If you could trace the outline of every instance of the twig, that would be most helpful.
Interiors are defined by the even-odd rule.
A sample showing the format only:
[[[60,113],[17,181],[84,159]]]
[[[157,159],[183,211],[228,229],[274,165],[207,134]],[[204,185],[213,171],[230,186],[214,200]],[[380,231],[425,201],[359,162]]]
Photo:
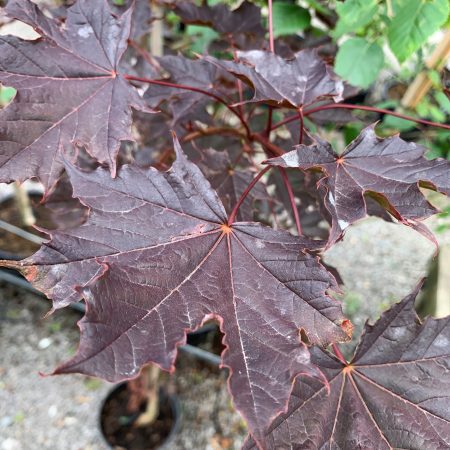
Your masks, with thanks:
[[[383,114],[391,115],[397,117],[407,120],[425,125],[437,127],[437,128],[450,129],[450,125],[447,125],[416,118],[406,115],[398,113],[388,110],[380,108],[372,107],[361,105],[355,105],[340,103],[342,104],[329,104],[309,109],[303,110],[303,115],[305,116],[321,111],[331,109],[346,109],[361,110]],[[299,118],[299,114],[297,113],[278,122],[272,126],[272,130],[291,122],[296,120]]]
[[[302,229],[298,212],[297,206],[295,202],[295,197],[293,192],[292,187],[288,178],[285,168],[281,167],[279,167],[280,172],[283,179],[283,181],[287,190],[293,213],[297,230],[299,236],[303,235]]]
[[[173,83],[160,80],[154,80],[152,79],[125,74],[124,78],[128,80],[168,87],[196,92],[210,97],[214,99],[218,102],[222,104],[238,117],[245,129],[248,136],[250,136],[251,132],[248,125],[246,121],[239,111],[235,109],[231,106],[224,100],[220,97],[213,93],[196,87]]]

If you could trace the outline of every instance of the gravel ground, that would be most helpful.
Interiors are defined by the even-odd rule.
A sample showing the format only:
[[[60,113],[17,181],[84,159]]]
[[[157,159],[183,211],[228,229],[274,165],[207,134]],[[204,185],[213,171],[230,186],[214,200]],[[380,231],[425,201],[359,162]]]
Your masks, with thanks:
[[[112,385],[96,379],[77,375],[41,377],[38,372],[48,373],[59,363],[75,352],[78,340],[78,329],[75,323],[81,316],[68,308],[57,312],[49,319],[42,319],[48,308],[48,302],[40,297],[0,284],[0,450],[106,450],[98,428],[99,406]],[[171,380],[178,394],[182,410],[182,428],[175,442],[170,446],[170,450],[198,450],[239,449],[246,433],[244,423],[233,409],[226,387],[226,372],[211,369],[180,354],[176,375]]]
[[[76,350],[78,339],[78,330],[76,326],[79,314],[69,309],[59,311],[49,319],[41,319],[48,308],[48,301],[8,286],[0,287],[0,450],[106,450],[98,430],[99,406],[110,386],[96,379],[76,375],[42,378],[38,372],[47,373]],[[328,251],[325,256],[326,262],[338,268],[346,285],[344,291],[345,309],[356,326],[356,337],[367,317],[374,319],[390,304],[399,300],[409,292],[425,274],[434,250],[433,245],[412,229],[369,218],[350,228],[344,240]],[[238,449],[245,434],[245,425],[233,409],[226,388],[226,374],[200,366],[180,354],[177,373],[172,379],[179,395],[183,411],[183,427],[171,450],[205,450]]]
[[[411,228],[392,223],[388,223],[376,218],[370,218],[353,225],[347,232],[344,240],[338,243],[327,252],[324,259],[327,264],[337,268],[344,282],[343,294],[344,310],[354,325],[354,338],[349,352],[356,343],[366,319],[373,321],[377,319],[381,312],[410,293],[417,284],[426,274],[435,249],[433,244]]]

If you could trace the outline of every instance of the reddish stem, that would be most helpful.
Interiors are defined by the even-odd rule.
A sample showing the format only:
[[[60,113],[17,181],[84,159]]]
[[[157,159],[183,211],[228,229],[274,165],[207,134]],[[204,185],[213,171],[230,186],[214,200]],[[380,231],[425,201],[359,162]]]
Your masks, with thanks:
[[[338,344],[332,344],[332,347],[333,351],[337,357],[343,364],[348,365],[348,363],[346,359],[345,358],[337,345]]]
[[[267,122],[265,133],[266,137],[269,139],[272,128],[272,120],[273,108],[270,106],[269,106]]]
[[[279,147],[272,143],[266,138],[261,134],[257,133],[254,134],[249,138],[258,142],[261,144],[268,150],[275,155],[280,156],[284,154],[285,152]]]
[[[345,109],[355,109],[387,114],[400,118],[422,124],[427,125],[448,129],[450,129],[450,125],[441,124],[434,122],[421,119],[414,118],[410,116],[402,114],[379,108],[361,105],[357,105],[347,104],[342,103],[340,104],[333,104],[320,106],[304,112],[306,115],[314,113],[319,111],[338,108]]]
[[[297,114],[288,117],[278,122],[272,126],[272,130],[273,130],[287,124],[292,122],[300,118],[300,117],[299,113],[295,113]]]
[[[299,140],[299,144],[302,144],[303,140],[304,128],[304,121],[303,112],[302,108],[299,108],[298,112],[299,112],[300,129]]]
[[[397,117],[406,120],[425,125],[433,126],[438,128],[449,129],[450,131],[450,125],[446,125],[422,119],[415,118],[410,116],[398,113],[385,109],[361,105],[355,105],[349,104],[342,103],[338,104],[328,104],[305,110],[303,113],[305,115],[309,115],[321,111],[331,109],[344,109],[361,110],[385,114]],[[285,118],[285,119],[277,123],[272,126],[272,130],[298,119],[298,114]]]
[[[246,131],[247,135],[250,136],[251,132],[246,121],[239,111],[236,110],[220,97],[212,93],[202,89],[191,86],[179,84],[158,80],[155,80],[126,74],[124,78],[131,81],[136,81],[150,84],[163,86],[186,90],[203,94],[208,96],[214,99],[218,102],[222,104],[230,110],[234,114],[239,118]]]
[[[229,216],[228,221],[228,225],[231,226],[233,222],[234,222],[238,211],[243,202],[249,193],[260,179],[271,167],[272,166],[266,166],[265,168],[260,171],[247,187],[243,193],[242,194]]]
[[[303,234],[299,216],[297,207],[295,201],[294,193],[293,192],[292,187],[288,178],[285,168],[281,167],[279,167],[280,172],[287,190],[291,205],[293,214],[294,216],[298,234],[300,236],[304,235]]]

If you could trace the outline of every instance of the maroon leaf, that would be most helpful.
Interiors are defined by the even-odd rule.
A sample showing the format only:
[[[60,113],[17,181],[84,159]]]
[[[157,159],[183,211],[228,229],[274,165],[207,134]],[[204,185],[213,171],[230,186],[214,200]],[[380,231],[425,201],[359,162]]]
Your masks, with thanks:
[[[138,40],[150,31],[151,22],[152,18],[152,14],[150,6],[150,2],[144,1],[126,0],[123,5],[118,5],[110,0],[108,0],[110,6],[113,13],[117,15],[123,14],[127,9],[132,8],[130,39]]]
[[[131,20],[131,27],[130,38],[136,40],[140,39],[143,36],[149,31],[152,15],[150,5],[148,1],[125,0],[122,5],[117,4],[114,0],[107,0],[112,12],[116,15],[119,16],[129,8],[133,8]],[[77,0],[65,0],[63,5],[51,10],[52,16],[62,20],[66,20],[68,8],[72,6]]]
[[[130,30],[131,8],[118,18],[112,14],[106,1],[93,2],[86,0],[80,0],[69,9],[65,26],[61,27],[59,21],[48,19],[30,0],[10,0],[6,8],[7,14],[32,26],[42,37],[34,41],[26,41],[10,36],[0,36],[0,81],[19,90],[14,102],[0,112],[0,132],[2,143],[2,151],[0,155],[0,181],[6,182],[37,177],[48,187],[53,185],[61,172],[62,164],[58,162],[57,153],[60,148],[68,149],[74,141],[84,145],[91,155],[110,166],[113,176],[116,171],[116,157],[122,140],[131,140],[131,107],[145,109],[144,103],[137,93],[117,71],[121,57],[126,48]]]
[[[227,151],[218,151],[211,148],[207,149],[203,149],[196,155],[200,158],[191,158],[200,168],[210,183],[212,188],[216,191],[227,213],[231,213],[232,209],[254,177],[254,174],[246,168],[246,170],[237,169],[233,164]],[[242,221],[252,221],[254,217],[254,205],[257,200],[266,200],[270,197],[263,184],[259,183],[249,192],[237,214],[237,220]]]
[[[64,172],[57,182],[51,193],[45,198],[45,202],[38,207],[49,211],[51,220],[56,228],[62,229],[71,228],[82,224],[86,219],[88,212],[86,207],[79,202],[80,201],[72,196],[73,192],[72,186],[66,173]]]
[[[316,238],[326,239],[328,235],[328,230],[327,223],[329,219],[328,211],[323,206],[323,201],[320,195],[322,189],[317,189],[317,185],[320,175],[315,173],[303,172],[299,170],[287,170],[287,175],[295,197],[298,201],[297,208],[303,232],[305,235]],[[283,205],[283,211],[287,211],[290,215],[293,223],[292,210],[292,205],[283,179],[279,171],[271,171],[268,182],[269,186],[274,185],[275,189],[274,194],[276,198]]]
[[[317,50],[306,49],[297,53],[293,59],[286,60],[271,52],[256,50],[244,52],[238,51],[239,62],[223,61],[207,56],[206,60],[230,72],[244,81],[254,89],[254,96],[251,102],[268,102],[292,108],[296,108],[313,103],[320,99],[331,98],[340,102],[343,91],[343,83],[335,77],[330,68],[318,55]]]
[[[88,216],[88,210],[78,199],[73,196],[73,187],[65,170],[57,181],[51,192],[42,199],[41,203],[37,206],[38,210],[42,210],[42,215],[49,218],[53,225],[51,228],[47,223],[46,227],[52,229],[56,228],[61,229],[73,228],[82,224]],[[78,149],[77,162],[77,166],[84,170],[93,171],[100,165],[92,158],[82,149]]]
[[[318,138],[312,146],[299,145],[296,149],[280,157],[270,159],[266,163],[283,167],[297,167],[303,169],[320,169],[325,173],[324,183],[326,190],[325,203],[332,217],[332,228],[330,236],[330,243],[335,242],[349,225],[366,216],[367,210],[364,194],[372,195],[397,219],[426,233],[417,221],[428,217],[436,212],[435,208],[428,203],[419,189],[419,184],[423,184],[450,196],[450,162],[444,159],[426,160],[424,156],[425,148],[417,144],[405,142],[398,136],[382,139],[376,136],[373,126],[366,128],[346,149],[342,155],[338,155],[332,148],[330,144]]]
[[[229,36],[233,36],[233,40],[239,39],[239,34],[244,34],[264,37],[265,30],[261,23],[261,11],[259,7],[245,0],[236,10],[230,10],[228,6],[223,4],[219,4],[212,6],[204,5],[200,6],[187,2],[180,2],[175,5],[175,13],[180,16],[184,23],[208,26],[220,33]]]
[[[328,394],[325,386],[312,379],[300,378],[296,382],[287,413],[277,418],[261,444],[265,450],[292,448],[311,449],[403,449],[432,450],[450,448],[450,318],[438,319],[428,318],[422,325],[414,310],[414,301],[417,291],[386,311],[374,326],[367,324],[359,346],[351,363],[345,365],[327,352],[317,349],[312,352],[312,361],[322,369],[329,382],[330,390]],[[243,447],[247,450],[257,447],[250,438]]]
[[[180,56],[167,56],[157,59],[162,68],[170,74],[169,82],[201,89],[204,91],[219,94],[227,77],[232,78],[229,74],[210,64],[204,61],[198,60],[193,60]],[[173,117],[173,124],[177,123],[181,118],[185,121],[190,120],[201,120],[208,123],[209,117],[205,110],[206,105],[211,102],[211,98],[202,93],[192,91],[168,86],[150,85],[145,93],[144,98],[152,108],[159,106],[163,101],[169,102],[169,106]]]
[[[136,376],[144,363],[153,362],[168,370],[172,370],[178,346],[186,341],[186,332],[197,328],[206,320],[213,318],[220,322],[226,348],[222,362],[233,371],[229,383],[236,406],[247,420],[255,436],[260,436],[272,419],[285,408],[294,378],[299,372],[318,377],[316,369],[309,364],[309,353],[299,337],[302,329],[311,342],[321,345],[349,339],[351,325],[342,315],[340,304],[325,293],[336,286],[334,278],[314,257],[304,252],[313,242],[249,222],[241,222],[228,226],[226,213],[216,194],[196,166],[187,160],[176,141],[177,160],[167,173],[124,165],[113,180],[106,169],[100,167],[94,172],[84,172],[70,165],[66,167],[76,195],[91,210],[88,219],[82,226],[69,230],[51,232],[52,239],[33,256],[19,263],[3,263],[20,269],[34,285],[52,297],[56,308],[77,300],[83,295],[87,303],[87,314],[81,322],[81,345],[75,357],[57,369],[56,373],[79,372],[117,381]]]

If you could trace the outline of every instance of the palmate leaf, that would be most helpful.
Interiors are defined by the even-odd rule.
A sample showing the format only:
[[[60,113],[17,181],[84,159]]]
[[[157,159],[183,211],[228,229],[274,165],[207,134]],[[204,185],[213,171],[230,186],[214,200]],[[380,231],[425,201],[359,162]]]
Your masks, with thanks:
[[[235,49],[260,49],[266,44],[265,35],[266,31],[262,24],[261,8],[248,1],[244,1],[236,8],[232,10],[226,4],[218,4],[211,6],[205,4],[198,6],[191,2],[183,1],[175,3],[174,12],[181,17],[182,23],[189,24],[188,35],[191,32],[198,33],[203,28],[204,40],[208,41],[199,46],[204,48],[202,49],[198,48],[198,52],[204,52],[206,43],[206,47],[218,38],[217,33],[222,35],[224,42],[216,41],[223,52],[227,47]],[[208,29],[204,27],[211,27],[210,33],[207,33]],[[196,40],[193,44],[192,51],[196,46]],[[225,48],[221,47],[225,43]]]
[[[326,98],[331,98],[336,101],[341,101],[344,88],[343,83],[334,76],[331,69],[319,56],[316,49],[306,49],[298,52],[293,59],[285,59],[269,51],[254,50],[237,52],[239,62],[229,61],[224,61],[208,56],[204,59],[223,69],[228,71],[241,79],[254,89],[254,96],[251,102],[268,102],[290,108],[298,108]]]
[[[414,143],[405,142],[398,135],[383,139],[377,137],[373,125],[364,129],[361,133],[346,149],[342,155],[338,155],[332,148],[330,144],[317,138],[315,144],[308,146],[300,145],[294,150],[282,156],[268,160],[268,164],[284,167],[295,167],[303,169],[321,169],[324,173],[324,184],[326,188],[325,204],[332,217],[332,228],[329,239],[330,243],[335,242],[349,225],[366,216],[367,210],[364,194],[372,195],[396,218],[406,224],[412,226],[428,236],[427,230],[419,221],[435,213],[436,209],[426,200],[419,188],[420,182],[450,196],[450,162],[444,159],[426,160],[424,156],[425,148]]]
[[[152,18],[152,12],[149,3],[144,1],[124,0],[121,3],[114,0],[107,0],[112,12],[118,16],[122,15],[126,10],[133,6],[133,11],[131,21],[130,39],[138,40],[148,33],[150,29]],[[78,0],[71,0],[69,1],[65,0],[62,5],[54,9],[51,9],[52,16],[61,20],[65,20],[67,17],[67,10]]]
[[[273,418],[285,408],[295,376],[300,373],[319,377],[318,371],[309,363],[309,354],[300,337],[302,330],[313,344],[325,345],[330,342],[348,340],[352,327],[342,314],[340,304],[327,295],[326,290],[336,288],[334,277],[314,257],[304,252],[313,242],[251,222],[228,224],[224,207],[196,165],[188,161],[175,141],[177,159],[169,172],[123,166],[114,180],[102,167],[93,172],[84,172],[68,164],[66,168],[74,188],[74,195],[91,210],[84,225],[68,230],[51,232],[52,239],[33,256],[19,263],[2,263],[20,269],[34,285],[52,297],[56,308],[84,297],[87,303],[87,314],[81,322],[81,345],[75,357],[57,369],[56,373],[79,372],[117,381],[136,376],[144,363],[153,362],[168,370],[172,370],[178,346],[186,341],[186,331],[198,328],[205,320],[214,318],[220,322],[227,348],[223,355],[223,364],[231,369],[229,384],[237,409],[241,411],[255,436],[260,436]]]
[[[204,91],[221,95],[222,91],[226,91],[224,85],[227,77],[232,79],[227,82],[232,85],[233,78],[229,74],[210,64],[204,61],[198,60],[193,60],[180,56],[169,55],[156,59],[161,67],[171,75],[167,81],[200,89]],[[172,126],[180,121],[198,120],[206,122],[211,121],[205,110],[206,106],[211,102],[211,98],[202,93],[192,91],[168,86],[152,85],[145,91],[144,98],[150,107],[155,108],[159,106],[162,102],[167,102],[173,117]]]
[[[297,380],[289,405],[288,412],[275,420],[266,436],[261,442],[261,448],[268,450],[301,449],[338,449],[387,450],[394,449],[433,450],[450,448],[450,318],[438,319],[428,318],[422,325],[414,310],[415,292],[383,314],[374,326],[366,324],[365,332],[353,359],[347,366],[325,351],[314,349],[311,358],[324,372],[329,382],[330,393],[316,380],[301,378]],[[243,449],[250,450],[257,446],[250,437]]]
[[[240,33],[251,34],[264,37],[265,30],[261,22],[261,11],[259,7],[245,0],[239,7],[234,10],[230,10],[228,6],[223,4],[219,4],[212,6],[205,5],[199,6],[189,2],[179,2],[175,4],[175,13],[180,16],[184,23],[208,26],[220,33],[226,35],[232,35],[236,39]]]
[[[131,107],[148,109],[133,87],[118,72],[118,65],[127,45],[130,29],[132,7],[119,17],[113,15],[106,1],[79,0],[69,9],[64,28],[57,20],[48,19],[30,0],[10,0],[6,8],[8,15],[30,24],[42,37],[33,41],[26,41],[10,36],[0,36],[0,81],[19,90],[15,100],[0,113],[0,182],[38,177],[49,188],[55,183],[63,167],[56,156],[60,148],[67,149],[75,142],[84,145],[90,154],[109,165],[113,176],[116,171],[116,158],[121,140],[131,140]]]

